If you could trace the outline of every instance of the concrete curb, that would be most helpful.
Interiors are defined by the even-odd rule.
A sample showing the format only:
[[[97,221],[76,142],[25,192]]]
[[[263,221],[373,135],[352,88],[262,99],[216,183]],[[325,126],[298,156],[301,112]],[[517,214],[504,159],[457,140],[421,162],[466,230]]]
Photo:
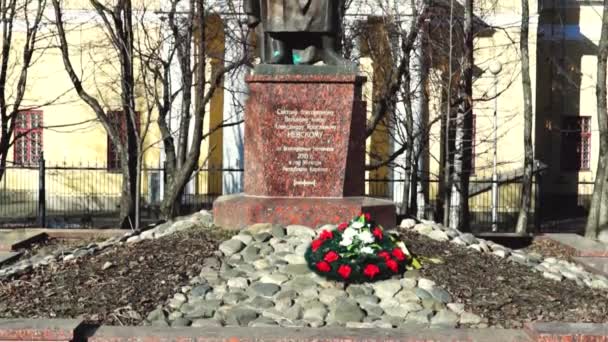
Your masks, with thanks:
[[[57,342],[61,341],[120,342],[162,342],[177,341],[181,342],[226,341],[313,341],[317,342],[358,341],[448,342],[469,341],[516,342],[558,342],[567,341],[604,342],[608,341],[608,324],[574,323],[535,323],[527,324],[524,329],[441,329],[356,329],[329,327],[319,328],[249,328],[245,327],[173,328],[142,326],[121,327],[85,325],[81,320],[73,319],[0,319],[0,341],[48,341]]]

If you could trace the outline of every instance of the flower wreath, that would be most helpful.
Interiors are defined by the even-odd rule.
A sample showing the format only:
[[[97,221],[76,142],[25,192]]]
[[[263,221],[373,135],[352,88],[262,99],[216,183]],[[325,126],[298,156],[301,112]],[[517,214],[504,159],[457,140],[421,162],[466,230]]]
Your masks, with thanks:
[[[411,255],[403,242],[399,241],[393,236],[384,232],[383,228],[372,221],[370,214],[365,213],[356,217],[348,223],[343,223],[333,230],[323,230],[307,249],[305,255],[309,268],[316,273],[326,278],[349,283],[357,283],[370,282],[389,278],[394,275],[403,273],[408,265],[418,268],[419,264]]]

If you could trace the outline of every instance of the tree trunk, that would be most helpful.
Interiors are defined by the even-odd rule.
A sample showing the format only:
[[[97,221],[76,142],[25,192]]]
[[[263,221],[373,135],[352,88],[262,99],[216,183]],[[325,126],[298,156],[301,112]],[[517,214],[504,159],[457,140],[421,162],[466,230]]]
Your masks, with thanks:
[[[524,103],[524,169],[522,183],[522,190],[519,215],[516,227],[516,233],[526,233],[528,226],[532,192],[534,153],[532,142],[532,130],[533,120],[531,86],[530,74],[528,41],[529,25],[529,7],[528,0],[521,0],[522,12],[521,19],[520,42],[522,77],[522,83]]]
[[[468,230],[468,204],[469,184],[472,144],[472,117],[473,113],[472,92],[473,61],[473,0],[466,0],[464,6],[464,35],[463,54],[461,68],[462,73],[458,88],[458,92],[459,106],[455,124],[455,139],[454,168],[452,175],[452,182],[450,204],[449,226],[456,229],[463,230]]]
[[[597,169],[593,195],[586,227],[585,237],[596,239],[599,233],[600,228],[608,225],[608,183],[606,180],[608,176],[607,164],[608,160],[608,117],[606,84],[607,78],[608,40],[608,0],[604,0],[603,5],[602,26],[600,40],[598,46],[596,95],[597,103],[597,114],[600,138],[599,141],[599,153],[600,157]]]

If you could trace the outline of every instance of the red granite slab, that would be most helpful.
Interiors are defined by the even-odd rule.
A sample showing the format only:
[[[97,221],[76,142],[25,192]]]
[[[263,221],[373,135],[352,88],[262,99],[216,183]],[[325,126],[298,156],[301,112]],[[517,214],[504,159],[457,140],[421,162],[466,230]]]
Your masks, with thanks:
[[[306,75],[289,74],[285,75],[252,75],[247,78],[250,90],[245,119],[245,165],[244,186],[246,194],[261,196],[298,197],[329,197],[360,196],[364,194],[365,110],[365,102],[361,100],[361,88],[364,78],[353,75]]]
[[[83,321],[70,319],[0,319],[0,341],[73,341],[78,329],[81,325]]]
[[[348,220],[362,212],[369,212],[379,224],[386,228],[394,228],[396,219],[394,202],[386,200],[364,197],[326,198],[293,198],[259,197],[238,194],[223,196],[214,202],[214,218],[215,224],[228,229],[240,229],[251,224],[265,222],[283,225],[300,224],[314,228],[327,223],[337,224]]]
[[[524,330],[534,341],[543,342],[573,342],[577,341],[584,342],[608,342],[608,324],[580,323],[550,322],[543,323],[539,322],[526,324]]]

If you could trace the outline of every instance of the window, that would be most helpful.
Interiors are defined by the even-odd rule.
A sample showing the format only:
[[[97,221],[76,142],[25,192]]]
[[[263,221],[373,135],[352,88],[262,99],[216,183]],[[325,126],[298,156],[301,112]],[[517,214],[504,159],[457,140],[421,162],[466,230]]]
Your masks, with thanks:
[[[565,171],[581,171],[590,170],[591,150],[591,117],[562,117],[561,138],[561,169]]]
[[[39,162],[43,146],[42,123],[43,115],[42,111],[36,110],[26,111],[18,112],[15,118],[15,124],[14,135],[16,139],[14,145],[14,164],[21,166],[37,166]]]
[[[112,111],[108,113],[108,117],[111,123],[114,127],[118,129],[120,137],[121,142],[125,144],[127,137],[127,129],[126,124],[125,115],[123,111]],[[121,161],[120,154],[116,145],[112,141],[109,135],[107,137],[107,166],[109,170],[115,170],[119,169],[121,165]],[[136,112],[136,127],[139,133],[140,127],[139,120],[140,122],[139,112]]]

